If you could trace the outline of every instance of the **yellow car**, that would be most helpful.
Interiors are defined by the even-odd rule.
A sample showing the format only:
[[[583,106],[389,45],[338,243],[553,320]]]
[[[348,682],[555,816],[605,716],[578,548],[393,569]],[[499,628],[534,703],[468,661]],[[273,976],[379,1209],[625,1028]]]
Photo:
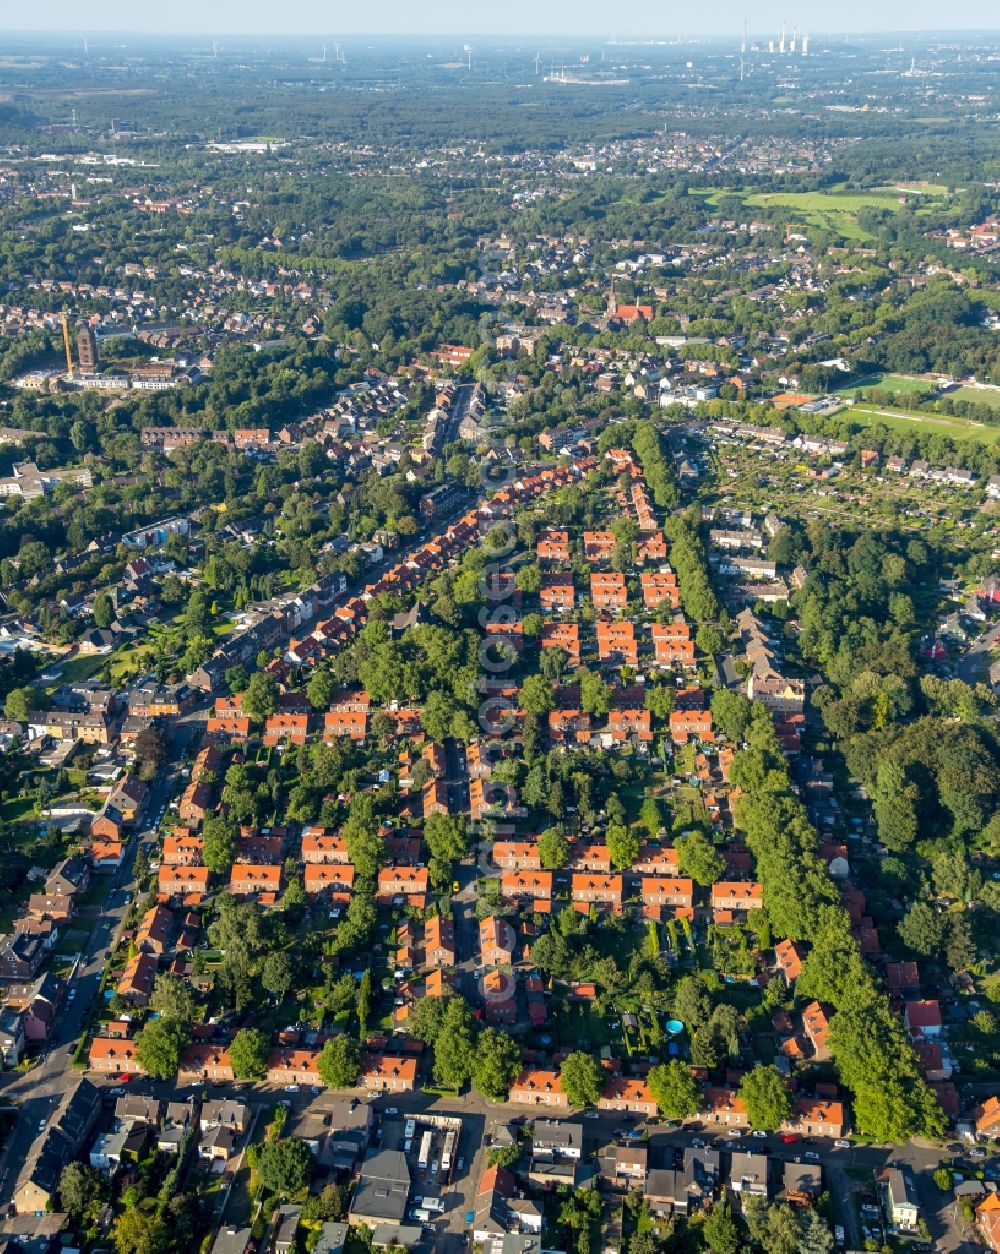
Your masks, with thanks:
[[[457,893],[460,892],[460,886],[459,881],[455,880],[454,879],[452,889],[453,893]]]

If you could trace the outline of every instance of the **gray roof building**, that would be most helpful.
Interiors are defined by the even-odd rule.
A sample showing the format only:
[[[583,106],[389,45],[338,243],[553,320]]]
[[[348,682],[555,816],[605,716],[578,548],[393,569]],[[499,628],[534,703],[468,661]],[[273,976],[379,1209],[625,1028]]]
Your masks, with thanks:
[[[252,1240],[252,1229],[248,1227],[235,1227],[229,1226],[220,1229],[212,1246],[211,1254],[245,1254]]]
[[[346,1223],[327,1221],[322,1226],[312,1254],[344,1254],[349,1227]]]
[[[399,1225],[404,1220],[410,1187],[410,1175],[405,1155],[401,1151],[380,1150],[370,1155],[363,1163],[350,1212],[352,1220],[373,1228],[384,1223]]]
[[[533,1153],[536,1158],[542,1159],[563,1158],[578,1159],[582,1156],[583,1128],[579,1122],[557,1120],[539,1119],[535,1121],[533,1135]]]

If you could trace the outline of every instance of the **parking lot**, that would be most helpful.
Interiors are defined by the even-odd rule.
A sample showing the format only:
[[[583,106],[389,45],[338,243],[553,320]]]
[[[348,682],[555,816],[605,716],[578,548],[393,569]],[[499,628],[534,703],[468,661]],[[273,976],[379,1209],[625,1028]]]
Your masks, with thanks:
[[[474,1152],[476,1146],[463,1120],[459,1116],[439,1115],[401,1114],[382,1118],[381,1126],[382,1147],[405,1154],[411,1177],[410,1202],[406,1219],[424,1225],[428,1235],[444,1216],[447,1223],[456,1218],[464,1224],[468,1206],[467,1190],[461,1186],[466,1182],[474,1198],[474,1183],[466,1169],[466,1142]]]

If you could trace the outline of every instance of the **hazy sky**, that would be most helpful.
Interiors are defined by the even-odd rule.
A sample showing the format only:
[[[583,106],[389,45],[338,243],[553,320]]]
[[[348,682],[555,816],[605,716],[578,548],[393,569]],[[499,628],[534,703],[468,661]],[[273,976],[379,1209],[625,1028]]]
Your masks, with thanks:
[[[440,33],[593,35],[730,33],[749,19],[753,31],[761,33],[780,28],[782,19],[811,32],[986,29],[1000,28],[1000,7],[992,0],[855,0],[820,3],[816,0],[718,0],[702,4],[681,4],[667,0],[632,0],[627,4],[593,0],[504,0],[500,3],[470,5],[469,0],[373,0],[355,5],[318,0],[164,0],[139,5],[133,0],[47,0],[42,4],[18,4],[8,0],[0,6],[0,30],[94,32],[100,30],[224,34],[436,34]]]

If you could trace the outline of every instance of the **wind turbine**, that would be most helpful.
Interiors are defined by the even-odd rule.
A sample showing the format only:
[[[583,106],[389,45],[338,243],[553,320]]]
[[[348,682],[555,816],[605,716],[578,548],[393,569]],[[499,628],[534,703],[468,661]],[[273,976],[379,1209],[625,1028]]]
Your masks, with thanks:
[[[467,54],[468,62],[468,68],[471,72],[472,64],[473,47],[469,44],[465,44],[463,50]]]
[[[89,43],[87,37],[81,33],[80,37],[83,43],[84,55],[89,55]]]
[[[217,41],[213,41],[213,59],[218,59],[218,55],[221,45]]]
[[[538,76],[539,70],[540,55],[537,51],[534,60],[534,72],[536,77]]]

